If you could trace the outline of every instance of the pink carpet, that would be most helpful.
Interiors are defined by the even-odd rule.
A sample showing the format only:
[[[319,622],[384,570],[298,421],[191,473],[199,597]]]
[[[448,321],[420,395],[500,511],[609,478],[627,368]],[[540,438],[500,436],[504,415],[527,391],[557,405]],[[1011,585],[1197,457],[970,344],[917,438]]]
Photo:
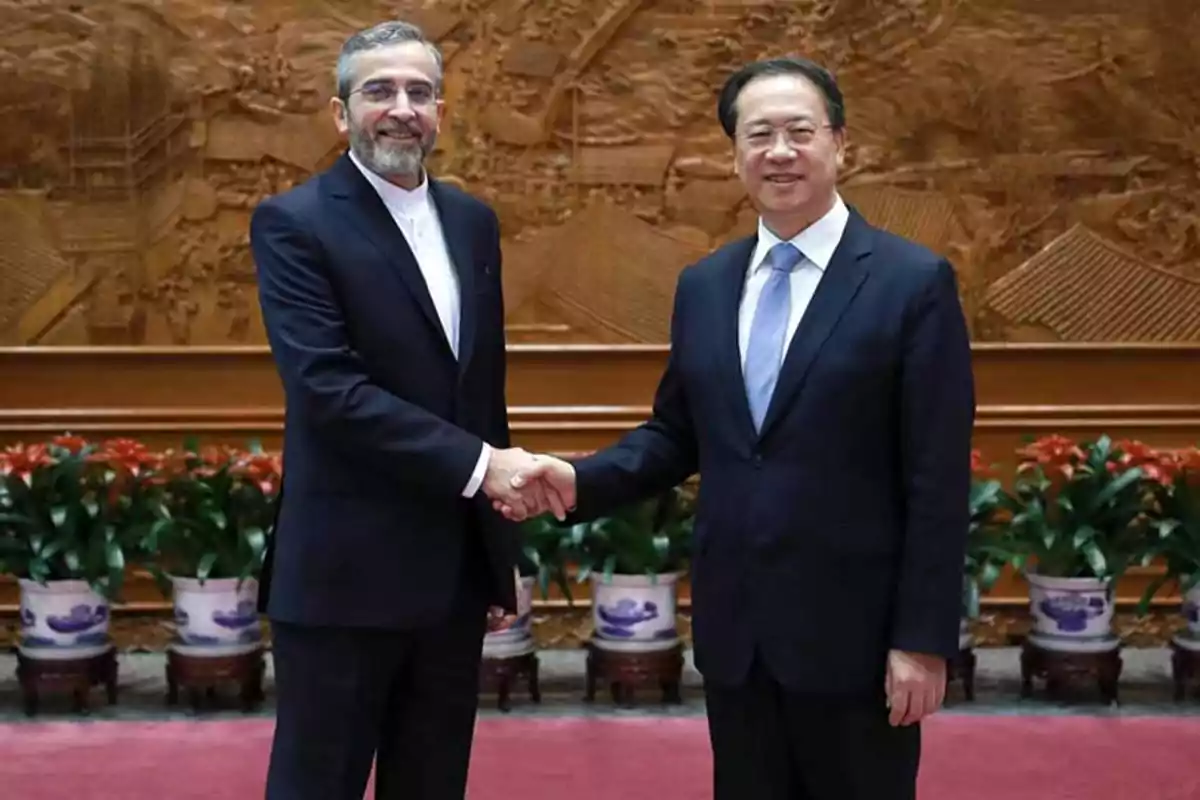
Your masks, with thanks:
[[[1200,797],[1200,718],[1123,718],[976,716],[943,714],[928,722],[920,794],[921,800],[1105,800],[1134,797],[1161,800],[1193,800]],[[29,723],[0,725],[0,795],[18,800],[252,800],[262,796],[262,784],[272,727],[270,719],[237,721]],[[539,717],[480,720],[469,791],[472,800],[551,800],[619,797],[623,800],[697,800],[709,797],[709,755],[703,718],[580,719]]]

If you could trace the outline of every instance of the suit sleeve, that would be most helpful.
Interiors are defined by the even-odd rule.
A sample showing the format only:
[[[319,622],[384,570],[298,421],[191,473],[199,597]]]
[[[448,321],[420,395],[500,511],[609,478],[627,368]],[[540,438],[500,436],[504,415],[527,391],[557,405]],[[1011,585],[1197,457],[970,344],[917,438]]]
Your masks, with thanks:
[[[957,653],[963,579],[963,563],[969,522],[970,456],[975,410],[975,396],[969,336],[958,296],[955,275],[949,263],[943,260],[906,319],[900,398],[902,464],[906,515],[891,646],[895,649],[951,657]]]
[[[443,496],[461,496],[479,459],[483,443],[479,438],[376,385],[349,340],[342,310],[327,275],[322,247],[306,230],[303,223],[270,199],[257,207],[250,223],[250,243],[256,267],[264,326],[289,404],[301,407],[303,416],[331,442],[353,456],[374,462],[380,471]]]
[[[492,406],[491,419],[496,421],[488,433],[490,446],[503,449],[512,447],[507,398],[507,353],[503,322],[505,315],[503,292],[502,252],[499,222],[494,213],[489,211],[489,221],[488,226],[492,267],[495,271],[497,318],[501,321],[499,333],[490,339],[493,383],[489,388],[489,401]],[[493,542],[504,542],[509,546],[511,559],[516,564],[521,544],[519,525],[494,512],[487,497],[482,495],[479,500],[485,522],[489,529],[489,539]],[[479,474],[481,481],[483,473]]]
[[[493,443],[497,448],[511,448],[511,439],[507,399],[507,360],[506,341],[503,325],[505,317],[505,308],[503,294],[503,276],[502,267],[503,257],[499,222],[494,212],[489,212],[489,220],[491,235],[492,264],[496,274],[498,317],[501,321],[500,334],[492,340],[495,383],[492,388],[491,399],[494,409],[494,418],[499,420],[499,430]]]
[[[574,522],[589,521],[628,504],[653,496],[678,485],[698,470],[698,453],[695,432],[680,370],[681,310],[684,304],[684,272],[677,283],[671,325],[671,349],[654,398],[651,418],[611,446],[575,463],[577,495],[576,508],[570,519]]]

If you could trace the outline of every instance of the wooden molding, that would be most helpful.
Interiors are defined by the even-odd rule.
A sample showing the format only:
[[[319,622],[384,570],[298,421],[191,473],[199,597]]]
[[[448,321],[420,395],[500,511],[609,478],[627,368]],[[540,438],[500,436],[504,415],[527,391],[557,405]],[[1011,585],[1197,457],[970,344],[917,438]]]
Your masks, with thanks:
[[[93,437],[133,436],[155,447],[178,446],[186,436],[235,444],[258,438],[268,449],[280,446],[283,421],[283,394],[268,350],[262,347],[180,348],[92,347],[86,348],[0,348],[0,446],[70,431]],[[973,348],[977,396],[976,444],[1003,477],[1015,466],[1014,452],[1025,437],[1053,433],[1085,437],[1136,438],[1155,446],[1182,446],[1200,441],[1200,345],[976,344]],[[650,415],[654,392],[670,348],[660,345],[511,345],[508,394],[514,442],[529,449],[568,455],[605,447]],[[989,606],[1016,606],[1028,601],[1023,581],[1007,573],[984,601]],[[160,609],[165,602],[151,581],[134,575],[128,596],[130,609]],[[1117,592],[1121,603],[1135,602],[1157,568],[1130,573]],[[0,611],[11,610],[16,602],[15,584],[0,582]],[[1178,596],[1165,589],[1158,600],[1177,604]]]

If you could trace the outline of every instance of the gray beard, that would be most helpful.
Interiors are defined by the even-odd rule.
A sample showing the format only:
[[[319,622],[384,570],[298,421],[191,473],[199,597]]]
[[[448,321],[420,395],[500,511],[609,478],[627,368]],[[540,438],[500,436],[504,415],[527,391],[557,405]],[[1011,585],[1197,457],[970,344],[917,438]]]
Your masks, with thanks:
[[[379,146],[371,134],[361,128],[353,127],[350,132],[350,142],[351,150],[368,169],[386,178],[419,176],[423,169],[424,157],[434,146],[435,134],[415,145],[405,146],[394,144]]]

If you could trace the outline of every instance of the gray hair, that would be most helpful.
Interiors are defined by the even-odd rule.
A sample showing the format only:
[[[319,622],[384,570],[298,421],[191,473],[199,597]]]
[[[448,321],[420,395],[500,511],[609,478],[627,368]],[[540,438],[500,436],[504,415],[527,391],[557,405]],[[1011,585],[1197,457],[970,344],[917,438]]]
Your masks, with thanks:
[[[388,21],[355,33],[344,43],[338,58],[336,68],[337,96],[344,102],[348,102],[354,78],[353,59],[359,53],[379,48],[411,42],[423,44],[427,48],[437,64],[437,75],[435,81],[435,89],[439,95],[442,90],[443,58],[440,49],[431,41],[426,38],[422,30],[415,25],[401,21]]]

